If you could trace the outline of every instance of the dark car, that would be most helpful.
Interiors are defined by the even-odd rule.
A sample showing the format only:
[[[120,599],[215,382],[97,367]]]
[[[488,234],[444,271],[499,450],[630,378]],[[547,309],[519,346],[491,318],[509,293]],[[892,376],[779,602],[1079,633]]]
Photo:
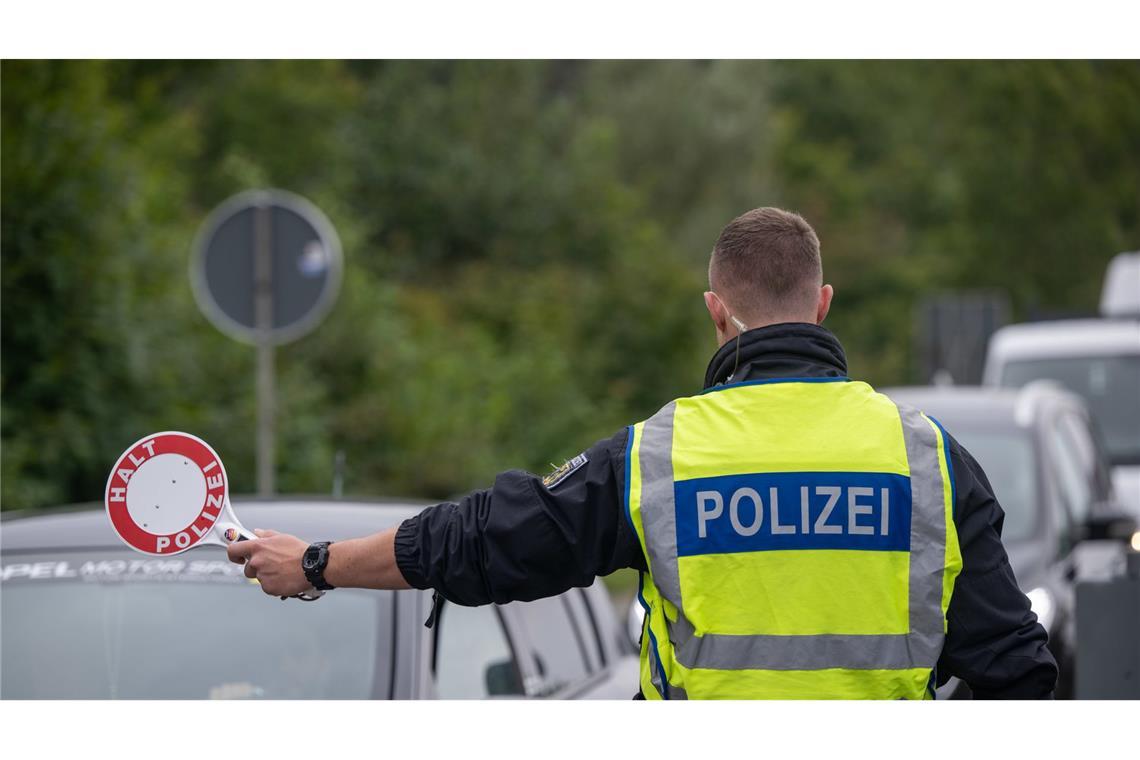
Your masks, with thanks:
[[[539,601],[471,608],[444,603],[433,628],[425,628],[432,601],[431,592],[336,589],[317,601],[281,600],[265,595],[219,547],[203,547],[169,557],[151,557],[131,551],[115,536],[102,509],[7,518],[0,527],[0,556],[2,560],[0,697],[20,699],[203,699],[208,698],[305,699],[545,697],[630,699],[638,689],[637,658],[600,582]],[[235,511],[248,527],[271,527],[311,539],[346,539],[394,526],[417,510],[409,505],[285,500],[235,503]]]
[[[1057,696],[1072,697],[1076,647],[1075,636],[1075,581],[1081,578],[1106,577],[1116,573],[1123,563],[1123,540],[1130,538],[1135,523],[1115,504],[1107,458],[1085,403],[1079,397],[1052,383],[1035,383],[1018,390],[965,387],[930,387],[885,389],[885,395],[919,409],[938,420],[982,465],[1005,515],[1002,538],[1018,582],[1049,635],[1049,647],[1060,667]],[[965,685],[953,680],[939,691],[939,696],[969,696]]]

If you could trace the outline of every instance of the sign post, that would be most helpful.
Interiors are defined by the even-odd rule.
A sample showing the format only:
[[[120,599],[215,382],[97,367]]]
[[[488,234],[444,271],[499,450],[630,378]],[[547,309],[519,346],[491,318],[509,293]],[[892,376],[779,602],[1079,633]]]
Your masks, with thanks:
[[[296,340],[315,328],[334,304],[342,280],[343,261],[339,240],[329,220],[317,207],[299,196],[279,190],[253,190],[234,196],[217,207],[206,219],[198,234],[191,259],[191,280],[195,297],[205,316],[223,333],[256,347],[257,429],[257,489],[260,496],[271,496],[275,491],[276,389],[275,376],[275,347]]]
[[[262,204],[255,211],[255,231],[254,280],[257,341],[257,396],[258,400],[257,427],[257,484],[259,496],[269,496],[275,492],[275,395],[274,349],[271,339],[273,312],[271,230],[270,209]]]

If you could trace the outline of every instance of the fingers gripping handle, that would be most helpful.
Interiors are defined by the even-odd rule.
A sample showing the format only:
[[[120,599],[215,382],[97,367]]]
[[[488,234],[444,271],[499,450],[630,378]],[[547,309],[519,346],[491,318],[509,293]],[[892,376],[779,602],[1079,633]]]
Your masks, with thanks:
[[[231,543],[249,540],[258,538],[255,534],[241,526],[236,524],[229,524],[231,525],[219,526],[223,536],[227,542]],[[295,598],[305,601],[314,601],[322,597],[325,592],[314,587],[310,588],[291,597],[281,596],[282,601],[288,598]]]
[[[242,541],[256,538],[257,536],[240,525],[232,524],[223,526],[219,526],[223,536],[228,543],[232,543],[236,541]]]

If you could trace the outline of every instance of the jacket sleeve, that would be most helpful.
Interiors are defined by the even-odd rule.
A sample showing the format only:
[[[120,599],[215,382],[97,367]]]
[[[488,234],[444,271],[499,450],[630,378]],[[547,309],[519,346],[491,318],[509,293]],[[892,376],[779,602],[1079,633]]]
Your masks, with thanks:
[[[559,594],[574,586],[589,586],[596,577],[624,567],[645,566],[637,540],[625,517],[622,487],[618,475],[624,461],[626,430],[598,443],[545,478],[515,469],[498,475],[492,488],[473,492],[457,502],[440,503],[401,523],[394,542],[397,564],[408,583],[417,588],[433,588],[451,602],[469,606],[530,600]]]
[[[1004,514],[981,467],[969,453],[950,436],[950,458],[956,494],[954,509],[963,566],[955,585],[948,609],[948,632],[937,671],[940,685],[950,676],[957,676],[967,683],[977,699],[1029,699],[1052,698],[1058,674],[1056,662],[1047,647],[1048,635],[1030,608],[1029,600],[1019,588],[1001,541]]]

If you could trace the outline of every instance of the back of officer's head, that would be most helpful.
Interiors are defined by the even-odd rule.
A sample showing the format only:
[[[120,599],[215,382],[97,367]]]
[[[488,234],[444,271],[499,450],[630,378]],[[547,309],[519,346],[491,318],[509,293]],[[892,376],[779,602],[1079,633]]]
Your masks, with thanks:
[[[733,314],[752,327],[780,322],[815,322],[819,310],[822,281],[822,271],[819,240],[811,226],[799,214],[772,207],[762,207],[744,213],[726,226],[715,244],[709,267],[710,288],[718,295]]]

